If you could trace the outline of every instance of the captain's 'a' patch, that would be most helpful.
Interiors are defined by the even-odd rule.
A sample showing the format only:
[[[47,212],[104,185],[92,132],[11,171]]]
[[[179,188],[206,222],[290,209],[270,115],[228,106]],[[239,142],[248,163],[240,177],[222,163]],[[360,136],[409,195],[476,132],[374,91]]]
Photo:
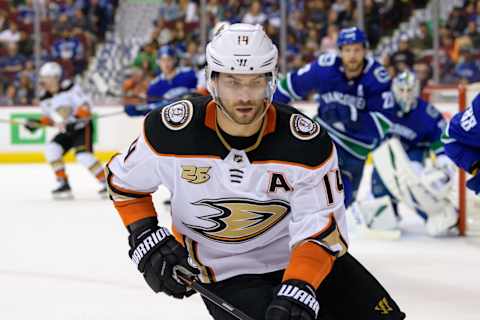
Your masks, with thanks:
[[[161,112],[162,120],[166,127],[172,130],[180,130],[184,128],[188,125],[192,118],[193,114],[193,106],[191,102],[187,100],[181,100],[173,103],[164,107]]]
[[[307,117],[300,114],[293,114],[290,119],[290,125],[293,135],[297,138],[301,140],[308,140],[312,139],[318,135],[320,131],[320,127],[319,124],[312,120]]]

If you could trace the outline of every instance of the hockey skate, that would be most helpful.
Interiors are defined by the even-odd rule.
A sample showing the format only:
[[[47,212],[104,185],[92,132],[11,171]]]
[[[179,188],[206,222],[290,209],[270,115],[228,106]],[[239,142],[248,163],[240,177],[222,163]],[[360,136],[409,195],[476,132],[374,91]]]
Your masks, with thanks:
[[[73,199],[73,195],[70,187],[68,181],[60,181],[58,187],[51,191],[52,195],[55,200],[68,200]]]

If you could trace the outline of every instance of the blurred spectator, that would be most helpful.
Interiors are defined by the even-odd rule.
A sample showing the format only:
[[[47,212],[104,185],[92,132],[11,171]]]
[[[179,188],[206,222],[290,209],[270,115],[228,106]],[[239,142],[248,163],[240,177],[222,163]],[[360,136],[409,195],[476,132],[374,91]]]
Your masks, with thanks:
[[[62,31],[62,36],[53,42],[51,49],[52,58],[61,64],[67,71],[71,69],[73,63],[73,74],[69,74],[68,77],[72,77],[74,73],[75,74],[81,73],[84,69],[86,64],[86,59],[83,45],[78,37],[72,35],[72,30],[66,29]]]
[[[157,63],[157,51],[159,46],[157,41],[153,40],[145,45],[139,52],[135,58],[133,63],[133,67],[141,70],[148,75],[153,76],[159,72],[159,67]]]
[[[325,33],[327,26],[328,17],[327,13],[328,11],[326,5],[326,1],[322,0],[313,0],[306,3],[307,10],[306,11],[306,17],[307,25],[308,29],[315,29],[321,34]]]
[[[460,55],[459,62],[455,68],[455,75],[459,78],[460,82],[466,84],[480,81],[480,62],[476,59],[475,59],[473,47],[469,46],[463,46],[460,50]]]
[[[368,36],[369,45],[372,47],[375,47],[379,41],[382,35],[381,25],[380,18],[380,8],[374,0],[365,0],[364,4],[365,20],[366,32]]]
[[[244,23],[255,24],[253,25],[258,24],[263,25],[268,17],[262,12],[262,7],[260,1],[253,1],[250,6],[249,10],[243,17],[242,22]]]
[[[16,43],[10,42],[7,47],[7,55],[1,58],[0,59],[0,71],[6,79],[14,80],[16,73],[22,70],[24,66],[26,59],[23,55],[18,52],[18,47]]]
[[[7,27],[8,17],[7,13],[3,10],[0,9],[0,32],[6,29]]]
[[[163,21],[164,22],[170,27],[170,23],[174,23],[175,21],[181,17],[181,13],[180,8],[177,3],[177,1],[169,0],[165,0],[161,2],[159,12],[158,19]]]
[[[141,104],[146,102],[146,94],[149,84],[152,79],[152,77],[142,69],[135,66],[131,68],[126,80],[123,82],[122,89],[123,94],[124,92],[123,103],[124,105],[131,104]]]
[[[20,72],[17,77],[17,79],[15,82],[15,96],[14,101],[15,105],[31,105],[34,101],[35,95],[35,91],[34,86],[28,73],[29,72]]]
[[[391,62],[395,70],[396,74],[400,73],[407,70],[412,70],[415,59],[415,56],[413,52],[410,48],[408,40],[408,36],[404,35],[400,36],[399,50],[393,54],[391,58]]]
[[[17,23],[10,19],[9,24],[9,28],[1,32],[0,33],[0,43],[16,43],[20,40],[21,36]]]
[[[322,39],[320,49],[321,52],[332,52],[336,51],[336,43],[338,35],[338,29],[336,25],[332,24],[328,26],[327,30],[327,34]]]
[[[431,67],[427,62],[419,61],[414,64],[414,65],[413,69],[416,75],[418,80],[420,81],[420,85],[422,90],[428,85],[433,73]]]
[[[200,68],[204,63],[205,65],[205,55],[199,51],[198,44],[196,41],[192,40],[188,41],[185,54],[182,57],[182,63],[181,61],[182,66],[185,66],[195,68]]]
[[[466,35],[469,37],[474,48],[480,48],[480,34],[478,30],[474,21],[469,21],[469,22],[467,26]]]
[[[458,36],[462,34],[466,28],[467,27],[468,19],[465,12],[463,11],[461,7],[454,7],[450,13],[446,25],[448,29],[452,32],[454,36]]]
[[[421,23],[414,38],[410,40],[410,44],[412,49],[417,56],[420,56],[422,51],[430,49],[434,48],[433,47],[433,39],[431,34],[426,23]]]

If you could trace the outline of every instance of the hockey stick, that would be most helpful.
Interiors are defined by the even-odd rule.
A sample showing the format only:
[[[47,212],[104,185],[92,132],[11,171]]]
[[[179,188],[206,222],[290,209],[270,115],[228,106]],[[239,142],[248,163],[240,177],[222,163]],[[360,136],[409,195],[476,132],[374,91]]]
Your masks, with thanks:
[[[240,310],[236,308],[206,288],[200,283],[194,280],[190,280],[178,273],[177,272],[177,276],[187,285],[199,293],[203,297],[216,305],[221,308],[229,314],[237,319],[242,320],[255,320],[244,313]]]

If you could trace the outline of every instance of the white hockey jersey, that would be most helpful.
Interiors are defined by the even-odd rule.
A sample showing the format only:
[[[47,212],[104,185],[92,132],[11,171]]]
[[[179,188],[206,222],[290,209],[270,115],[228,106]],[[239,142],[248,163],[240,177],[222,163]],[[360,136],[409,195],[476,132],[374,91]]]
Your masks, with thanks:
[[[290,107],[273,103],[268,110],[265,121],[256,141],[250,148],[239,150],[232,148],[216,125],[216,106],[209,96],[176,102],[164,108],[153,110],[145,119],[143,132],[126,151],[115,156],[107,166],[108,182],[112,197],[125,225],[156,215],[150,196],[161,183],[171,191],[172,230],[177,239],[184,244],[194,262],[201,271],[201,281],[206,282],[218,281],[242,274],[250,273],[257,274],[285,269],[289,262],[291,248],[304,241],[314,241],[336,257],[346,251],[347,233],[343,200],[343,188],[338,168],[336,151],[327,133],[316,123]]]
[[[91,107],[91,102],[88,96],[83,91],[80,86],[75,84],[68,80],[61,82],[60,91],[53,95],[47,92],[40,97],[40,105],[42,113],[49,118],[56,124],[65,124],[79,121],[75,116],[79,108],[83,106]]]

